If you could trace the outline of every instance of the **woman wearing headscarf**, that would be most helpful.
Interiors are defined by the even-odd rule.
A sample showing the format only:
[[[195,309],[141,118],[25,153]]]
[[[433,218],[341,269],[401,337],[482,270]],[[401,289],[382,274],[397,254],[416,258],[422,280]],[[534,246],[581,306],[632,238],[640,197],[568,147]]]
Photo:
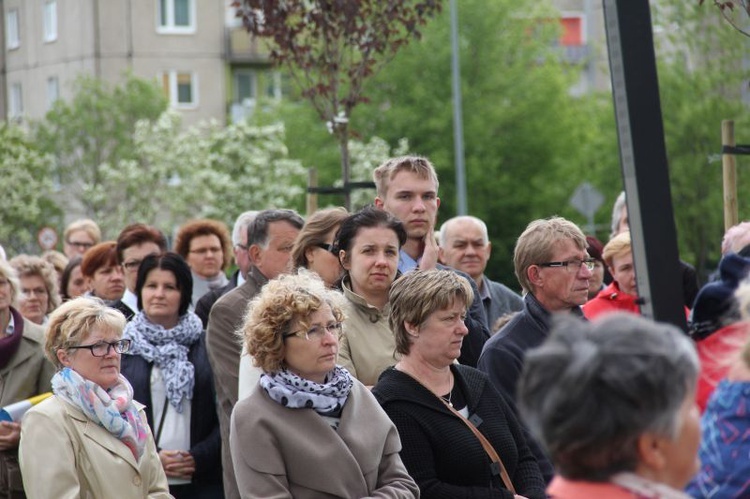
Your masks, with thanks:
[[[380,408],[369,390],[336,363],[338,337],[344,317],[339,304],[340,295],[326,288],[321,280],[310,273],[282,276],[269,282],[251,303],[242,331],[247,349],[263,372],[251,395],[237,403],[232,414],[230,438],[232,459],[240,493],[243,498],[275,497],[314,498],[411,498],[419,496],[417,487],[407,473],[399,457],[400,443],[396,429]]]
[[[191,271],[185,261],[176,253],[168,252],[160,255],[150,255],[143,259],[138,272],[136,291],[140,312],[125,326],[124,337],[132,341],[132,346],[122,363],[123,375],[132,383],[136,400],[145,404],[149,423],[153,429],[160,458],[169,481],[170,492],[177,498],[223,498],[220,457],[220,435],[215,403],[214,383],[205,345],[205,337],[200,319],[189,310],[192,287]]]

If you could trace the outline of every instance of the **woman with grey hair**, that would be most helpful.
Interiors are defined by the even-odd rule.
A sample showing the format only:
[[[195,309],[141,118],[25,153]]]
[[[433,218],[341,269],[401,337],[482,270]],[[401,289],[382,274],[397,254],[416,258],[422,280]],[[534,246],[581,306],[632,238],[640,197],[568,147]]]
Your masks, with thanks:
[[[592,323],[560,318],[545,344],[528,352],[519,387],[519,404],[527,424],[546,446],[558,473],[548,488],[548,494],[555,499],[618,498],[687,498],[681,491],[698,469],[697,451],[700,439],[699,414],[694,399],[699,362],[691,341],[674,326],[656,323],[632,314],[614,313]]]
[[[395,337],[396,351],[402,356],[397,364],[382,373],[373,393],[398,429],[403,445],[401,456],[407,469],[419,486],[422,498],[480,499],[485,498],[545,498],[544,481],[536,461],[527,444],[514,413],[483,372],[473,368],[454,363],[460,354],[463,338],[469,333],[464,321],[474,294],[467,281],[450,270],[415,270],[396,280],[390,289],[389,298],[392,305],[389,322]]]

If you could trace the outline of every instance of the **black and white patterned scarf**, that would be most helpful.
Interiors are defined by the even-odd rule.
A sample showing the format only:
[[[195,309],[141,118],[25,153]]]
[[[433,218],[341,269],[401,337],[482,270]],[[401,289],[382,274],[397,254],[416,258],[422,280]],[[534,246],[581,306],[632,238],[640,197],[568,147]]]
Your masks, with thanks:
[[[182,412],[182,399],[192,400],[195,381],[194,376],[194,366],[188,359],[189,347],[199,340],[203,330],[201,320],[193,312],[188,312],[179,318],[178,324],[170,329],[166,329],[162,326],[150,322],[142,310],[126,326],[122,338],[131,339],[133,343],[127,355],[138,355],[148,361],[154,363],[161,371],[165,383],[168,402],[179,412]]]
[[[260,385],[268,394],[271,399],[284,406],[291,408],[311,408],[323,416],[338,413],[346,402],[352,387],[353,381],[349,371],[337,365],[327,376],[327,383],[321,384],[301,377],[286,369],[273,373],[263,373],[260,378]]]

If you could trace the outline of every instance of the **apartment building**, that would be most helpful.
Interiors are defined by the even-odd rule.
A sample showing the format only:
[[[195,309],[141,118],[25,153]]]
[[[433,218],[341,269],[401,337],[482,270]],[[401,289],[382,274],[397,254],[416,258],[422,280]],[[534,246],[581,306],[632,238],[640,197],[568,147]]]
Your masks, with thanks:
[[[269,64],[257,45],[236,21],[227,0],[0,0],[2,20],[2,50],[0,54],[0,115],[9,120],[41,119],[56,99],[71,97],[71,82],[82,72],[110,82],[119,82],[128,71],[140,77],[156,79],[163,88],[172,107],[180,111],[186,126],[212,118],[224,122],[233,117],[239,120],[251,108],[260,90],[276,96],[280,91],[278,78],[268,72]],[[269,74],[263,87],[259,82],[265,80],[258,74]]]

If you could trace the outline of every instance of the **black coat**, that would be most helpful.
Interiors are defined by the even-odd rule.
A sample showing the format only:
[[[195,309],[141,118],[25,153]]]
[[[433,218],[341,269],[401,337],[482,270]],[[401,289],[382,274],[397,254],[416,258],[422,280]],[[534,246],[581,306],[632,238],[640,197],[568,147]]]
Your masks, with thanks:
[[[214,304],[225,294],[237,287],[239,269],[233,273],[228,284],[220,288],[211,290],[202,296],[198,301],[195,307],[195,312],[201,320],[203,325],[204,330],[207,328],[210,311]]]
[[[474,433],[430,391],[407,374],[391,368],[383,372],[372,392],[398,429],[402,444],[401,457],[409,473],[419,485],[423,499],[499,498],[512,499],[514,495],[505,488],[499,475],[493,475],[490,467],[491,461]],[[531,498],[545,499],[545,484],[534,457],[526,443],[521,428],[511,410],[482,372],[468,366],[451,365],[455,383],[463,393],[469,413],[469,419],[477,422],[476,426],[492,445],[504,464],[518,494]]]
[[[196,462],[196,470],[193,476],[194,483],[222,483],[221,456],[221,441],[216,407],[213,377],[207,354],[205,343],[205,333],[191,347],[188,354],[188,360],[193,364],[195,372],[195,382],[191,404],[190,439],[190,453]],[[135,400],[145,405],[148,422],[155,436],[157,429],[154,421],[150,379],[153,365],[140,356],[124,354],[121,360],[121,372],[133,387]]]

